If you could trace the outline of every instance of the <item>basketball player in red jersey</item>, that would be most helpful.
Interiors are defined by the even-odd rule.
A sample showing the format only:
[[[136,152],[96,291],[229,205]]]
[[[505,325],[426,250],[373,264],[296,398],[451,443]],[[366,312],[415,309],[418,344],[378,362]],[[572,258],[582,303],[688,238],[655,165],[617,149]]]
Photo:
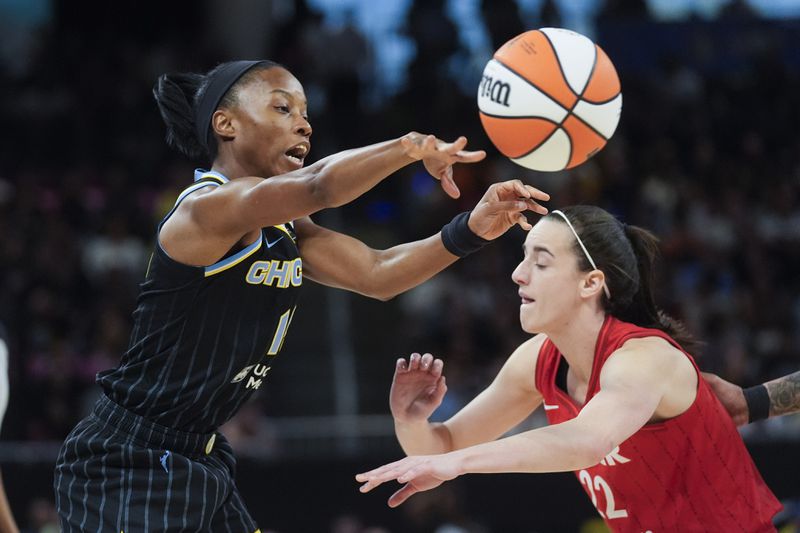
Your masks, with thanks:
[[[398,440],[409,457],[356,476],[364,493],[394,478],[405,485],[389,498],[389,506],[398,506],[410,496],[466,473],[537,472],[574,471],[601,516],[614,532],[773,532],[772,518],[781,506],[763,482],[731,420],[700,374],[695,362],[679,343],[689,340],[679,325],[657,309],[652,295],[652,274],[657,246],[655,236],[640,228],[624,225],[598,207],[580,206],[549,213],[529,233],[523,246],[524,258],[511,277],[519,285],[521,325],[526,332],[539,332],[513,352],[492,384],[457,414],[443,424],[426,421],[447,392],[441,361],[428,354],[398,360],[390,400]],[[551,425],[499,439],[523,420],[541,404]]]

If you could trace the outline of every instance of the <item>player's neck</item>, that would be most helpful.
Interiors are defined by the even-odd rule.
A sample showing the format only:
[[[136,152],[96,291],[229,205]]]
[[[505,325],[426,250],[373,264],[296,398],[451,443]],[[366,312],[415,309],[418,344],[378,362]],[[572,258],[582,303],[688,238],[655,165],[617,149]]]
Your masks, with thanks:
[[[219,173],[232,180],[241,177],[254,175],[252,173],[248,173],[242,166],[235,161],[215,159],[211,170]]]
[[[594,309],[588,306],[583,306],[574,315],[569,317],[563,326],[554,331],[547,332],[548,337],[555,345],[566,360],[574,376],[581,382],[588,382],[591,376],[597,341],[605,319],[605,313],[600,310]]]
[[[248,165],[243,164],[227,146],[222,146],[218,155],[214,161],[211,169],[222,174],[231,180],[242,177],[249,176],[261,176]]]

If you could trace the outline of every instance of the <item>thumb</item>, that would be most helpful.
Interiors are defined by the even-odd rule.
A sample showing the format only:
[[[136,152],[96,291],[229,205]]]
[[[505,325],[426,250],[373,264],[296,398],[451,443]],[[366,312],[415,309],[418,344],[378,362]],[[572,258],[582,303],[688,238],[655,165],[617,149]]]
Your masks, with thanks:
[[[393,508],[398,506],[407,500],[407,499],[419,490],[410,484],[412,483],[408,483],[397,491],[389,498],[388,503],[389,507]]]
[[[440,405],[447,391],[446,379],[443,374],[438,381],[435,389],[431,397],[432,402],[437,406]]]
[[[452,198],[456,199],[460,197],[460,191],[453,178],[452,166],[447,166],[445,170],[441,172],[440,178],[441,186],[445,193]]]

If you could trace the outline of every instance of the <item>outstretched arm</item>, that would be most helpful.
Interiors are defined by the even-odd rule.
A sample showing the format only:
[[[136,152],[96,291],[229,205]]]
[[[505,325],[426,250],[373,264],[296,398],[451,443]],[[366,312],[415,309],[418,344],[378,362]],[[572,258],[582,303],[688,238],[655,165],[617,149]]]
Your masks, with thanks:
[[[356,480],[364,483],[360,490],[366,492],[387,481],[395,479],[405,485],[389,498],[389,505],[395,507],[417,492],[434,488],[445,481],[466,473],[499,473],[510,472],[533,473],[577,470],[595,465],[621,443],[647,423],[657,411],[679,365],[677,358],[686,356],[674,353],[671,347],[636,339],[637,343],[619,350],[606,363],[601,374],[601,389],[584,407],[576,418],[569,421],[439,455],[412,456],[356,476]]]
[[[800,412],[800,371],[747,389],[747,393],[753,403],[768,402],[764,405],[755,405],[756,410],[761,410],[761,416],[757,413],[753,413],[748,405],[745,390],[713,374],[704,372],[703,376],[737,425],[740,426],[768,415],[770,417]],[[759,396],[763,399],[759,401]]]
[[[314,224],[308,217],[297,221],[295,225],[303,263],[304,276],[325,285],[346,289],[368,296],[385,300],[416,286],[427,280],[457,260],[457,256],[449,252],[443,243],[441,232],[422,240],[403,244],[384,250],[373,249],[356,239]],[[527,209],[544,215],[548,211],[535,202],[548,199],[548,195],[532,187],[524,185],[517,179],[492,185],[470,214],[468,222],[469,231],[486,240],[496,239],[517,223],[525,229],[531,229],[523,213]]]
[[[481,161],[486,155],[483,151],[465,152],[466,140],[463,136],[451,144],[413,132],[399,139],[341,152],[325,158],[307,167],[286,174],[269,177],[244,177],[233,180],[223,186],[202,188],[187,196],[164,225],[159,236],[162,246],[173,258],[186,264],[205,265],[215,262],[248,233],[261,228],[299,219],[322,209],[339,206],[353,200],[399,169],[417,160],[422,160],[429,172],[442,181],[443,189],[454,198],[459,194],[452,177],[452,164]]]

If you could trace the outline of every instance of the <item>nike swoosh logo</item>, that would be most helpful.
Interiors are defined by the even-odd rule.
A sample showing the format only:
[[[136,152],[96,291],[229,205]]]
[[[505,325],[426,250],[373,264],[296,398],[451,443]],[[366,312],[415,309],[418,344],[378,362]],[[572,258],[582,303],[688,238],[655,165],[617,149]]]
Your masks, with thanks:
[[[270,248],[274,246],[276,244],[283,239],[283,236],[280,237],[274,241],[270,242],[268,239],[266,243],[268,248]]]
[[[559,408],[559,406],[557,405],[551,405],[544,403],[543,402],[544,409],[547,410],[554,410]]]

